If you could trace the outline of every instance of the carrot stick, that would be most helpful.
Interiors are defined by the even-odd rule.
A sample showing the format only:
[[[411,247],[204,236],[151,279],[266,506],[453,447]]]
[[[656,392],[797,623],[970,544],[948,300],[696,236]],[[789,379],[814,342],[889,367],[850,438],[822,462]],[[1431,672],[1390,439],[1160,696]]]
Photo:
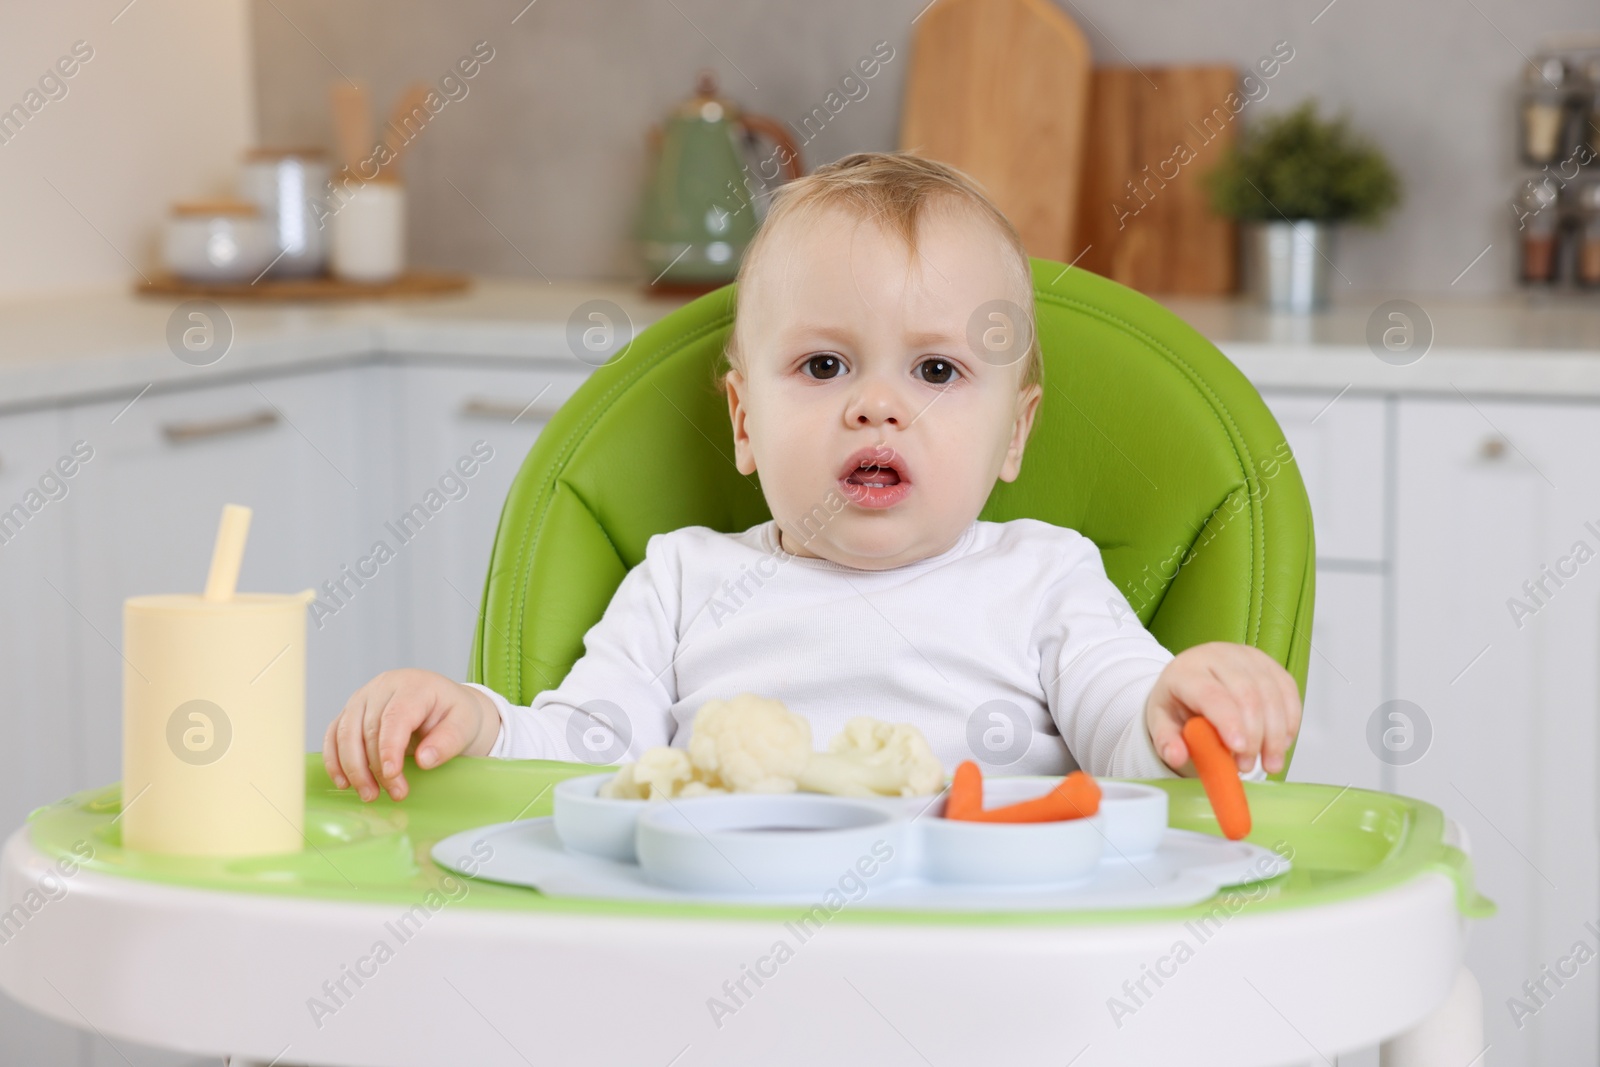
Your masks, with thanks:
[[[1074,816],[1063,798],[1057,792],[1053,791],[1044,796],[1027,801],[995,809],[974,812],[958,817],[967,821],[994,823],[1035,823],[1063,821]]]
[[[1078,817],[1092,816],[1097,813],[1101,796],[1101,791],[1096,781],[1085,772],[1078,770],[1069,774],[1064,782],[1058,787],[1069,805]]]
[[[958,765],[954,774],[945,808],[945,818],[965,818],[970,813],[982,810],[982,782],[980,769],[974,761],[968,760]]]
[[[1092,778],[1082,771],[1074,771],[1043,796],[990,810],[978,808],[959,808],[953,813],[947,803],[946,817],[971,821],[999,823],[1018,823],[1064,821],[1094,814],[1098,809],[1100,790]]]
[[[1249,833],[1251,826],[1249,807],[1234,756],[1224,745],[1214,725],[1199,715],[1189,718],[1181,730],[1195,767],[1224,835],[1231,840],[1241,839]]]

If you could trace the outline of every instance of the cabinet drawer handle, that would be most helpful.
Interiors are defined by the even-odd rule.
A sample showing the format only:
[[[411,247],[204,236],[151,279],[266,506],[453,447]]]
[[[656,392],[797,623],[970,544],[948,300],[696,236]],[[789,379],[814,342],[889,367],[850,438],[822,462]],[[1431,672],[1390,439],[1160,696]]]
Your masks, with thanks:
[[[278,413],[269,409],[262,409],[255,412],[220,420],[168,423],[162,424],[162,433],[169,442],[175,443],[228,435],[274,425],[279,421]]]
[[[461,417],[489,419],[508,422],[524,419],[535,422],[546,421],[556,413],[561,406],[560,402],[551,400],[541,401],[536,397],[533,403],[512,403],[480,397],[472,397],[463,402],[460,411]]]
[[[1495,461],[1504,458],[1507,452],[1507,443],[1504,438],[1497,435],[1491,435],[1484,439],[1479,450],[1481,458],[1488,461]]]

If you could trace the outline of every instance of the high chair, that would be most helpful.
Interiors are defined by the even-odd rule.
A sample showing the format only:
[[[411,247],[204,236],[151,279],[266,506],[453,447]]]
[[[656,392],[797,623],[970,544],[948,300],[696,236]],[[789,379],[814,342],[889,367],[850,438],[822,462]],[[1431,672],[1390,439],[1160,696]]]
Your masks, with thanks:
[[[408,767],[409,798],[366,805],[330,784],[318,756],[310,756],[306,851],[236,863],[129,855],[117,846],[115,785],[40,809],[8,843],[0,871],[0,909],[19,902],[79,840],[98,843],[67,891],[0,949],[0,988],[50,1016],[146,1042],[255,1062],[421,1067],[437,1064],[1065,1064],[1280,1065],[1331,1062],[1335,1054],[1382,1042],[1387,1067],[1466,1067],[1482,1063],[1481,995],[1462,961],[1467,920],[1493,911],[1475,891],[1461,833],[1432,805],[1383,793],[1273,780],[1248,786],[1256,842],[1292,857],[1291,873],[1190,907],[1092,912],[946,913],[840,910],[807,938],[796,935],[794,907],[650,904],[551,897],[505,885],[445,879],[427,856],[431,844],[464,828],[549,813],[549,786],[591,765],[460,758],[431,772]],[[1213,639],[1250,643],[1284,664],[1304,690],[1312,615],[1315,543],[1305,488],[1281,431],[1254,388],[1207,340],[1149,298],[1080,268],[1033,260],[1045,393],[1018,481],[996,486],[982,518],[1033,517],[1090,535],[1141,622],[1172,651]],[[522,705],[560,681],[650,535],[692,524],[738,532],[769,517],[757,481],[735,471],[727,407],[712,378],[733,319],[731,285],[669,313],[596,371],[546,427],[514,481],[497,530],[468,674]],[[1173,826],[1217,832],[1198,782],[1167,780]],[[737,1009],[713,1015],[711,998]]]

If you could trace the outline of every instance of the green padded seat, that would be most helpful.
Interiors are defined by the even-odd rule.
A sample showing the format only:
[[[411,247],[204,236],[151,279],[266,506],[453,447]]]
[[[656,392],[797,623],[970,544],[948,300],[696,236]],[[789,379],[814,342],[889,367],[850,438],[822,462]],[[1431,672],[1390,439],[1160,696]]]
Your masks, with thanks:
[[[980,517],[995,521],[1029,517],[1081,531],[1100,547],[1108,573],[1152,633],[1174,653],[1204,641],[1225,640],[1258,646],[1288,668],[1304,693],[1314,589],[1314,542],[1309,500],[1281,430],[1254,387],[1209,341],[1154,300],[1091,272],[1038,258],[1032,260],[1045,390],[1018,480],[997,484]],[[525,459],[508,494],[495,537],[468,674],[522,706],[563,679],[626,572],[643,559],[650,535],[692,525],[737,532],[771,518],[756,479],[736,471],[726,400],[713,383],[734,317],[735,285],[727,285],[667,314],[594,373],[551,420]]]

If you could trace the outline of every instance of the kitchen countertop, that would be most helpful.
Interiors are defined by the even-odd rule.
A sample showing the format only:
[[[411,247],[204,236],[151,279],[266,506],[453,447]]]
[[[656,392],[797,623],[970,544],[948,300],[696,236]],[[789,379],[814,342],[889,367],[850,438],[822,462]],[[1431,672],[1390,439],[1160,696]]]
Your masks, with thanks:
[[[483,278],[464,294],[422,300],[303,305],[230,303],[226,309],[235,337],[222,362],[198,368],[174,358],[165,337],[177,298],[138,297],[123,289],[0,301],[0,411],[124,394],[150,386],[183,385],[381,355],[486,360],[573,359],[566,340],[567,320],[584,301],[603,298],[621,306],[639,330],[685,301],[647,296],[635,284]],[[1475,299],[1424,294],[1413,298],[1432,323],[1435,338],[1426,356],[1404,367],[1379,360],[1365,338],[1377,306],[1398,295],[1340,296],[1331,310],[1308,316],[1269,314],[1245,299],[1172,298],[1161,301],[1217,344],[1259,388],[1334,393],[1342,391],[1600,398],[1600,294],[1517,294]]]
[[[1260,388],[1479,395],[1600,398],[1600,292],[1590,293],[1518,293],[1476,298],[1423,293],[1409,298],[1431,324],[1433,339],[1425,355],[1403,366],[1381,360],[1368,341],[1369,321],[1378,336],[1392,322],[1379,309],[1390,302],[1409,299],[1394,293],[1337,296],[1330,310],[1307,316],[1268,312],[1247,299],[1167,298],[1161,302],[1209,338]]]
[[[587,300],[604,299],[621,306],[638,330],[687,301],[652,298],[628,283],[581,283],[479,278],[463,293],[422,299],[327,303],[223,302],[235,336],[224,358],[210,366],[194,367],[176,358],[166,339],[169,322],[182,302],[181,298],[136,296],[125,288],[0,302],[0,411],[134,392],[147,387],[207,383],[316,364],[369,358],[374,353],[516,361],[533,358],[574,360],[566,340],[567,318]]]

